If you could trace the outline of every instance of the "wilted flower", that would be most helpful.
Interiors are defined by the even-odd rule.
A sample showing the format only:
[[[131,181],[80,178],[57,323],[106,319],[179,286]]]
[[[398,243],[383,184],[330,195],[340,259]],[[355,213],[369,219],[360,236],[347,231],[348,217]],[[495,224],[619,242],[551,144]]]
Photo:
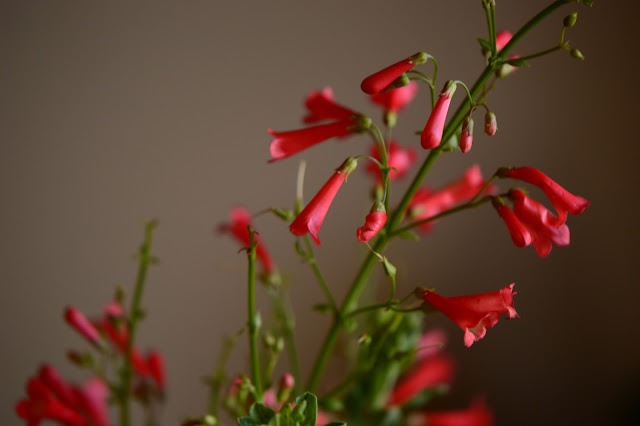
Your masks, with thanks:
[[[370,212],[366,217],[365,224],[357,229],[357,237],[360,242],[367,242],[379,232],[386,223],[387,217],[384,204],[380,202],[376,202],[373,206]]]

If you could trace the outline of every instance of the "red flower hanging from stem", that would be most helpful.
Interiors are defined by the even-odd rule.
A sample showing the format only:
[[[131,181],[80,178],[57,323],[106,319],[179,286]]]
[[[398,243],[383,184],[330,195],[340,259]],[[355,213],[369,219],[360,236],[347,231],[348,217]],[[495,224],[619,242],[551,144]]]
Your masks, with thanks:
[[[373,94],[381,92],[388,88],[395,80],[406,72],[418,65],[426,63],[428,57],[425,52],[419,52],[411,56],[385,68],[369,76],[362,81],[361,88],[367,94]]]
[[[451,102],[451,99],[457,87],[455,82],[448,80],[439,96],[435,106],[432,111],[423,131],[421,135],[421,146],[425,149],[433,149],[439,146],[442,140],[444,125],[446,120],[446,116]]]

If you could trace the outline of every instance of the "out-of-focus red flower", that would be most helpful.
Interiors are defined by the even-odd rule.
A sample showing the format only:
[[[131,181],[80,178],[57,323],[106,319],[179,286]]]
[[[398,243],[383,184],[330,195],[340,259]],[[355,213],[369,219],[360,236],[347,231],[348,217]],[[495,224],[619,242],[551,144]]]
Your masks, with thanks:
[[[360,242],[367,242],[379,232],[385,224],[387,219],[385,208],[382,202],[375,203],[370,212],[365,219],[365,224],[357,229],[357,237]]]
[[[456,89],[456,83],[450,80],[446,82],[444,87],[440,94],[435,106],[432,111],[423,131],[421,135],[421,146],[425,149],[433,149],[439,146],[442,140],[444,125],[446,120],[446,116],[451,102],[451,99]]]
[[[532,239],[531,235],[527,229],[518,219],[511,209],[498,198],[497,197],[492,200],[493,205],[502,219],[503,219],[507,227],[513,243],[518,247],[524,247],[529,245],[532,243]]]
[[[552,242],[559,246],[567,246],[570,242],[570,234],[568,226],[565,224],[558,225],[559,219],[554,215],[543,205],[526,196],[523,191],[517,189],[513,189],[509,192],[509,196],[514,200],[513,209],[515,215],[521,224],[527,229],[530,234],[537,253],[540,257],[544,257],[548,256],[552,248]]]
[[[149,372],[151,376],[155,381],[157,386],[160,390],[164,390],[166,381],[165,374],[164,358],[159,352],[155,351],[151,351],[147,356],[147,364]]]
[[[328,120],[348,120],[359,114],[350,109],[335,102],[333,92],[328,86],[319,91],[312,91],[305,99],[305,106],[308,111],[307,115],[303,118],[303,122],[308,124]]]
[[[405,175],[417,159],[417,153],[415,149],[401,147],[396,141],[392,140],[389,145],[387,150],[388,164],[391,169],[389,172],[389,181],[391,182]],[[376,163],[369,162],[366,167],[366,171],[370,174],[376,177],[378,183],[382,183],[382,177],[380,169]],[[380,161],[380,156],[376,145],[373,145],[370,150],[370,155]]]
[[[333,137],[344,137],[356,132],[360,132],[368,126],[364,123],[348,119],[338,121],[314,126],[296,130],[281,132],[276,132],[269,128],[266,130],[275,137],[270,144],[271,163],[291,156]]]
[[[436,215],[471,199],[486,183],[482,176],[480,169],[478,165],[474,165],[467,169],[463,177],[451,182],[440,189],[435,191],[426,188],[422,188],[417,191],[410,203],[408,209],[409,216],[415,221],[423,220]],[[431,229],[433,222],[428,222],[419,226],[418,229],[422,231],[427,231]],[[489,194],[496,190],[494,186],[490,184],[482,194]]]
[[[290,225],[289,229],[295,235],[301,236],[310,233],[316,244],[320,245],[318,234],[329,208],[339,189],[347,177],[357,166],[357,162],[354,158],[349,158],[337,169],[331,177],[295,219]]]
[[[394,80],[413,68],[418,65],[423,64],[427,61],[427,55],[423,52],[418,52],[412,56],[387,67],[369,76],[362,81],[361,88],[364,92],[370,95],[378,93],[388,88],[388,87]]]
[[[99,379],[93,378],[80,387],[72,386],[65,382],[56,370],[52,366],[46,365],[40,369],[39,375],[30,379],[27,385],[27,392],[28,398],[19,401],[15,408],[18,416],[26,420],[30,426],[36,426],[45,420],[53,420],[67,426],[107,426],[109,422],[106,405],[108,393],[106,385]]]
[[[518,315],[513,306],[513,297],[516,293],[512,291],[514,286],[513,282],[501,290],[473,295],[450,297],[441,296],[430,290],[425,290],[422,296],[427,303],[456,323],[464,332],[464,344],[468,347],[485,336],[487,328],[493,327],[498,321],[501,314],[507,314],[510,320]]]
[[[371,95],[370,100],[374,103],[381,106],[386,111],[397,113],[410,103],[415,97],[419,88],[415,81],[411,81],[408,85],[384,92]]]
[[[564,224],[567,218],[568,213],[576,215],[581,213],[590,205],[589,201],[582,197],[574,195],[565,189],[545,174],[539,170],[531,167],[517,167],[515,168],[501,168],[498,172],[498,177],[507,177],[527,182],[540,188],[547,196],[558,213],[558,219],[551,222],[558,226]]]
[[[67,307],[64,314],[65,319],[70,326],[72,327],[93,344],[97,345],[100,338],[99,334],[95,327],[91,323],[82,312],[75,308],[71,307]]]
[[[434,412],[417,413],[410,416],[409,420],[410,426],[492,426],[494,423],[494,416],[492,411],[485,403],[483,398],[478,398],[473,401],[469,407],[465,409]]]
[[[399,379],[391,393],[387,405],[388,407],[401,406],[405,404],[421,392],[427,389],[450,385],[453,379],[454,364],[453,360],[450,356],[440,353],[424,357],[420,360],[407,372]]]
[[[234,236],[243,246],[248,247],[250,246],[250,237],[248,227],[251,223],[251,214],[244,208],[240,207],[232,208],[230,215],[231,219],[231,223],[225,223],[218,226],[218,231],[223,232],[227,232]],[[258,235],[254,233],[254,237],[257,241],[256,246],[256,255],[266,273],[270,273],[274,270],[274,266],[270,256],[262,241],[260,241]]]

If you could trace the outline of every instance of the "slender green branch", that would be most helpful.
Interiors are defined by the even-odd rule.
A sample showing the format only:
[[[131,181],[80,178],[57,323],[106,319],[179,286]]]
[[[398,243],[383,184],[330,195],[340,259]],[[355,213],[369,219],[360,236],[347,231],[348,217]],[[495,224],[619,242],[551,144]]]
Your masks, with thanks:
[[[153,220],[145,223],[143,244],[139,247],[138,258],[139,264],[133,297],[131,303],[127,322],[129,334],[126,347],[125,360],[121,375],[122,383],[122,390],[120,410],[120,426],[127,426],[131,423],[130,414],[131,384],[133,375],[132,358],[136,332],[139,321],[143,316],[141,305],[148,269],[153,261],[151,254],[151,248],[153,233],[157,225],[157,221]]]
[[[248,266],[248,321],[250,357],[252,377],[252,380],[255,387],[256,397],[256,401],[262,401],[262,383],[260,369],[258,349],[258,336],[259,322],[256,311],[255,302],[255,267],[257,242],[255,239],[255,234],[250,224],[248,227],[250,245],[247,250]]]
[[[485,183],[477,192],[468,202],[470,204],[474,202],[491,184],[497,177],[498,176],[494,173]]]
[[[562,45],[557,45],[555,46],[550,48],[536,53],[520,57],[517,58],[518,61],[525,61],[547,55],[556,51],[564,48],[564,46]],[[507,61],[504,62],[508,62],[508,59]]]
[[[209,398],[208,413],[217,416],[220,400],[220,392],[226,378],[225,372],[225,368],[234,346],[244,329],[243,329],[231,337],[226,337],[218,357],[213,374],[208,382],[210,386],[210,393]]]
[[[295,322],[289,300],[288,295],[283,291],[278,293],[275,290],[269,293],[272,295],[272,302],[277,315],[282,323],[282,330],[285,341],[290,367],[290,371],[295,380],[294,385],[293,394],[297,396],[301,379],[301,371],[294,332]]]
[[[306,251],[306,256],[305,260],[309,263],[315,276],[323,291],[329,303],[334,314],[338,312],[338,308],[332,293],[321,270],[318,265],[314,254],[313,247],[307,234],[303,238],[305,243]]]

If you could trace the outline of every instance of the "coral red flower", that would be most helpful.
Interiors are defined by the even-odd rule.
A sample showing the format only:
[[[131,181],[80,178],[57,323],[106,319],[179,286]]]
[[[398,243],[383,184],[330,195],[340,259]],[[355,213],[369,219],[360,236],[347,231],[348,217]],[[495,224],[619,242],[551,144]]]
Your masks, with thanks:
[[[490,426],[494,424],[494,415],[481,397],[472,402],[468,408],[459,410],[452,410],[436,412],[421,413],[410,416],[410,424],[413,426]]]
[[[467,117],[463,122],[461,131],[460,142],[459,141],[460,148],[463,153],[467,153],[471,149],[473,140],[473,134],[474,122],[471,117]]]
[[[463,177],[457,180],[451,182],[439,190],[435,191],[425,188],[419,189],[414,196],[409,205],[408,212],[410,217],[416,221],[423,220],[443,212],[459,204],[467,201],[477,194],[477,193],[486,183],[482,176],[480,169],[477,164],[467,169]],[[422,231],[429,231],[433,225],[433,222],[428,222],[417,227]],[[489,194],[496,189],[491,185],[482,193]]]
[[[386,223],[387,217],[384,205],[380,202],[375,203],[370,212],[366,217],[365,224],[357,229],[357,237],[360,242],[367,242],[379,232]]]
[[[383,107],[385,111],[397,113],[412,101],[416,95],[419,87],[415,81],[411,81],[408,85],[384,92],[371,95],[370,100],[374,103]]]
[[[233,235],[243,246],[248,247],[250,246],[250,237],[248,227],[251,223],[251,215],[245,208],[237,207],[232,209],[230,214],[231,218],[231,224],[224,223],[217,227],[219,232],[227,232]],[[256,234],[254,234],[254,238],[257,239],[256,251],[256,255],[266,273],[270,273],[273,272],[274,266],[270,256],[267,250]]]
[[[536,186],[544,192],[552,203],[558,214],[558,220],[554,222],[559,226],[565,223],[568,213],[574,214],[581,214],[591,203],[584,198],[572,194],[554,181],[541,171],[531,167],[517,167],[515,168],[501,168],[498,172],[498,176],[503,177],[508,177],[524,181]]]
[[[552,242],[559,246],[567,246],[570,242],[570,234],[568,226],[565,224],[558,226],[558,218],[548,211],[545,206],[533,200],[524,194],[521,190],[514,189],[509,192],[509,196],[514,200],[513,209],[515,215],[521,224],[527,229],[530,234],[537,253],[540,257],[544,257],[548,256],[552,248]]]
[[[356,112],[335,102],[333,92],[331,88],[327,86],[320,91],[312,91],[305,99],[305,106],[309,112],[303,119],[304,123],[314,123],[326,120],[336,120],[341,121],[350,119],[354,116],[359,115]]]
[[[433,355],[427,356],[418,361],[412,368],[399,379],[390,395],[389,399],[387,403],[387,407],[401,406],[407,403],[417,395],[424,390],[441,386],[449,386],[453,379],[453,371],[455,366],[453,360],[450,356],[439,353]]]
[[[496,35],[496,49],[498,52],[502,50],[508,43],[511,39],[512,35],[509,31],[505,30],[501,30],[503,31],[499,31]]]
[[[502,219],[503,219],[507,227],[513,242],[517,247],[524,247],[529,245],[532,243],[532,239],[531,235],[527,229],[518,219],[511,209],[500,199],[497,197],[492,200],[493,205]]]
[[[347,119],[296,130],[281,132],[276,132],[269,128],[267,129],[269,133],[275,137],[270,144],[271,163],[291,156],[333,137],[344,137],[365,130],[370,126],[370,122],[365,118],[358,116],[358,120]]]
[[[464,330],[464,340],[465,346],[470,347],[474,342],[483,338],[486,333],[486,329],[494,326],[498,322],[501,313],[507,314],[510,319],[519,316],[513,306],[513,297],[516,293],[512,292],[514,285],[513,283],[498,291],[471,295],[451,297],[447,298],[429,290],[424,291],[423,298],[427,303],[448,317]]]
[[[159,390],[164,390],[166,381],[165,374],[164,358],[159,352],[155,351],[151,351],[147,356],[147,364],[149,373],[154,380]]]
[[[423,64],[427,61],[427,55],[423,52],[418,52],[412,56],[385,68],[369,76],[362,81],[361,88],[364,92],[370,95],[381,92],[386,89],[394,80],[413,68],[418,65]]]
[[[90,380],[80,387],[72,386],[65,382],[56,370],[48,364],[41,368],[38,376],[30,379],[27,385],[27,392],[28,398],[19,401],[15,408],[18,416],[26,420],[29,425],[38,426],[43,420],[53,420],[68,426],[107,426],[109,422],[106,405],[108,394],[106,385],[99,379],[95,378]]]
[[[295,235],[301,236],[310,233],[316,244],[320,245],[318,234],[329,208],[339,189],[347,177],[357,166],[357,162],[354,158],[349,158],[337,169],[331,177],[302,211],[294,220],[289,227],[290,231]]]
[[[388,164],[391,169],[389,173],[389,181],[391,182],[405,175],[417,159],[417,153],[415,149],[409,148],[404,148],[395,141],[393,139],[388,146],[387,153]],[[377,183],[382,183],[382,177],[380,169],[378,165],[372,162],[369,162],[366,167],[366,172],[376,177]],[[372,145],[370,152],[371,156],[380,161],[380,156],[376,145]]]
[[[67,323],[82,335],[93,344],[97,345],[100,338],[99,334],[95,327],[91,323],[82,312],[77,309],[72,307],[66,308],[64,316]]]
[[[421,135],[421,144],[424,149],[433,149],[439,146],[442,139],[444,126],[451,99],[456,89],[456,83],[450,80],[445,85],[434,107]]]

